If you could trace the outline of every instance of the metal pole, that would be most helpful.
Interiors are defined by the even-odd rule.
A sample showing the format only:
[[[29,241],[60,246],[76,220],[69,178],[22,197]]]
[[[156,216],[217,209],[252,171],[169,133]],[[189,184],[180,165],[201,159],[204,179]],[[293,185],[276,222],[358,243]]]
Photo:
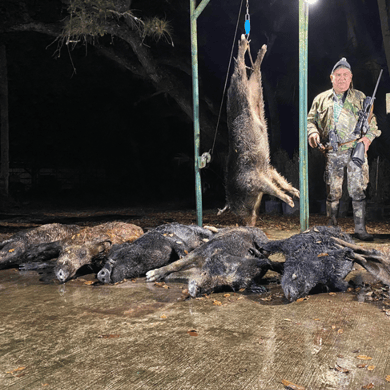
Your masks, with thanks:
[[[196,0],[190,0],[190,16],[191,38],[192,77],[193,85],[193,110],[194,132],[194,149],[195,171],[195,186],[196,196],[197,222],[198,226],[202,226],[203,223],[202,218],[202,193],[201,188],[200,165],[200,158],[199,154],[200,142],[199,108],[199,98],[198,75],[198,66],[197,43],[197,18],[209,2],[211,0],[203,0],[196,9]]]
[[[300,181],[300,223],[301,231],[306,231],[309,227],[309,208],[308,185],[308,152],[307,129],[307,72],[308,56],[307,52],[308,26],[308,3],[304,0],[299,0],[299,159]]]

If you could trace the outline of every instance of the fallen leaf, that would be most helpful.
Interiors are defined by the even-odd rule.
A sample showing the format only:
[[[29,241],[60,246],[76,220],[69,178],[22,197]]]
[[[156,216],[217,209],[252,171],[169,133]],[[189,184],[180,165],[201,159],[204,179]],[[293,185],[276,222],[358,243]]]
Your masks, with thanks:
[[[92,281],[85,281],[84,284],[87,285],[91,285],[95,283]]]
[[[358,355],[357,358],[361,360],[372,360],[372,357],[371,357],[364,355]]]
[[[291,382],[286,380],[282,380],[282,384],[292,390],[304,390],[306,389],[302,386],[297,385]]]
[[[358,363],[357,368],[365,368],[369,365],[362,363],[360,364],[359,365]]]
[[[187,255],[189,252],[186,250],[184,250],[184,253]]]
[[[162,314],[160,318],[165,319],[168,317],[164,314],[163,315]]]
[[[335,325],[332,325],[332,328],[333,330],[337,328],[336,327]]]
[[[224,296],[225,298],[230,297],[230,294],[228,293],[226,294],[224,294]]]
[[[193,330],[188,330],[187,333],[191,336],[198,336],[198,332],[196,330],[192,329]]]
[[[362,389],[373,389],[374,388],[374,384],[372,383],[370,383],[362,387]]]
[[[330,292],[329,295],[334,296],[338,295],[334,292]]]
[[[99,335],[98,338],[106,338],[104,339],[111,338],[117,338],[121,336],[118,334],[105,334],[103,335]]]
[[[320,321],[320,319],[319,318],[315,318],[314,321]]]
[[[13,374],[13,373],[24,370],[25,369],[27,368],[25,367],[19,367],[11,371],[6,372],[6,373],[14,375]]]
[[[7,252],[11,253],[15,251],[15,249],[11,249]]]
[[[297,302],[301,302],[305,300],[304,298],[300,298],[295,301]]]
[[[48,383],[44,383],[44,385],[42,382],[42,387],[49,386],[49,384]]]
[[[387,375],[385,378],[386,381],[389,382],[390,382],[390,375]]]
[[[241,288],[240,290],[239,288],[239,292],[241,292],[245,291],[245,288]]]
[[[154,282],[154,284],[155,286],[167,289],[169,289],[169,286],[164,283],[166,282]]]
[[[338,334],[342,334],[343,333],[343,329],[338,329]]]
[[[374,370],[376,366],[372,365],[370,366],[369,367],[368,365],[367,370],[372,371]]]
[[[340,366],[337,364],[336,363],[335,368],[336,370],[343,373],[349,373],[349,370]]]
[[[322,257],[329,256],[329,254],[327,253],[321,253],[316,256],[318,257]]]
[[[213,304],[219,306],[223,305],[222,304],[221,302],[217,300],[213,300]]]

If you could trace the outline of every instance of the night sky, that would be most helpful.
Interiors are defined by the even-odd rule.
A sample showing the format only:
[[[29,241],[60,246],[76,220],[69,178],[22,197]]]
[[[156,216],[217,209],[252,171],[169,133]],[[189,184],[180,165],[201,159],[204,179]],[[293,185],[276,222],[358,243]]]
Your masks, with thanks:
[[[153,86],[101,55],[91,45],[68,52],[64,47],[59,58],[53,37],[33,32],[7,34],[7,52],[9,87],[10,148],[11,168],[26,168],[31,172],[39,172],[41,168],[69,169],[91,173],[90,180],[80,179],[67,186],[55,180],[47,180],[33,190],[12,184],[10,190],[17,189],[19,196],[75,196],[93,201],[109,198],[119,202],[158,202],[163,201],[182,202],[192,207],[194,200],[193,146],[193,123],[167,94],[157,94]],[[308,89],[309,107],[315,95],[330,87],[329,74],[335,62],[345,56],[350,63],[354,74],[354,86],[368,95],[372,94],[380,68],[385,69],[377,95],[375,110],[383,133],[382,142],[373,143],[371,154],[386,157],[390,139],[385,108],[385,94],[390,91],[389,76],[383,47],[377,1],[357,1],[359,29],[358,44],[355,48],[347,32],[348,16],[338,0],[320,0],[310,8],[309,25],[309,80]],[[274,0],[261,3],[250,1],[251,25],[251,50],[253,58],[264,43],[269,46],[262,68],[267,115],[272,101],[278,113],[280,137],[273,135],[269,119],[271,153],[280,147],[291,155],[298,147],[298,71],[298,1]],[[198,20],[200,93],[214,111],[218,112],[227,71],[240,2],[236,0],[211,0]],[[174,49],[163,41],[154,45],[155,53],[181,51],[188,65],[190,63],[189,14],[166,14],[174,28],[173,39],[177,43]],[[223,167],[212,164],[201,172],[206,205],[222,207],[224,202],[223,179]],[[225,110],[223,109],[215,153],[222,156],[227,152]],[[211,148],[210,140],[202,139],[201,154]],[[244,33],[243,13],[237,34]],[[133,1],[132,8],[143,9],[142,2]],[[182,79],[191,87],[189,75]]]

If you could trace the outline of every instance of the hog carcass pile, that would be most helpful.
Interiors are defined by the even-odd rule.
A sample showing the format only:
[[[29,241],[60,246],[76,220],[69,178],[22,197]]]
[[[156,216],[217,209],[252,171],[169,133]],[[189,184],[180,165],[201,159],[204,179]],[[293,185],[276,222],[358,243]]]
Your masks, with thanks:
[[[264,111],[264,105],[260,67],[266,51],[265,45],[259,50],[252,74],[248,79],[245,61],[245,56],[249,43],[243,34],[239,42],[238,55],[227,96],[227,120],[229,136],[229,150],[227,163],[225,183],[226,191],[226,205],[224,210],[229,208],[242,219],[243,223],[248,226],[255,226],[258,211],[263,194],[268,194],[276,197],[293,207],[294,201],[286,192],[298,198],[300,193],[270,165],[270,160],[267,127]]]
[[[227,288],[235,290],[261,285],[261,280],[268,270],[275,271],[282,274],[281,285],[286,298],[290,301],[306,296],[316,287],[321,285],[332,291],[345,291],[349,285],[344,279],[353,268],[355,261],[361,265],[383,283],[390,285],[390,263],[389,254],[383,253],[376,250],[368,250],[355,245],[351,237],[338,228],[319,226],[284,240],[268,240],[264,233],[257,227],[242,227],[221,229],[209,242],[203,244],[181,259],[161,268],[152,270],[146,273],[146,281],[175,280],[174,274],[178,274],[177,279],[186,279],[188,283],[188,291],[190,296],[194,297]],[[273,262],[267,257],[278,252],[283,253],[285,257],[285,262]]]
[[[151,269],[163,266],[179,259],[209,240],[214,234],[211,230],[194,225],[185,225],[177,223],[166,224],[161,225],[149,231],[132,243],[124,243],[120,245],[114,245],[108,253],[108,260],[99,272],[97,276],[100,281],[104,283],[117,283],[127,278],[129,279],[141,276]]]
[[[205,293],[209,293],[226,287],[236,290],[249,287],[253,284],[257,284],[267,271],[273,267],[273,263],[260,253],[259,249],[269,240],[261,229],[254,227],[223,228],[209,241],[194,250],[182,259],[160,268],[152,270],[146,273],[147,281],[154,281],[166,279],[171,274],[186,271],[188,279],[188,291],[190,296],[195,297]]]

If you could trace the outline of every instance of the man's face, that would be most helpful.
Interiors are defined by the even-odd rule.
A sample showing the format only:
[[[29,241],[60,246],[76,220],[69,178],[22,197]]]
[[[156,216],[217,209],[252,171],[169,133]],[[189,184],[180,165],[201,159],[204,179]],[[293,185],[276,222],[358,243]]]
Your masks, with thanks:
[[[352,79],[352,74],[350,70],[345,68],[337,68],[330,77],[333,85],[333,88],[336,93],[337,94],[342,93],[348,90],[350,86]]]

